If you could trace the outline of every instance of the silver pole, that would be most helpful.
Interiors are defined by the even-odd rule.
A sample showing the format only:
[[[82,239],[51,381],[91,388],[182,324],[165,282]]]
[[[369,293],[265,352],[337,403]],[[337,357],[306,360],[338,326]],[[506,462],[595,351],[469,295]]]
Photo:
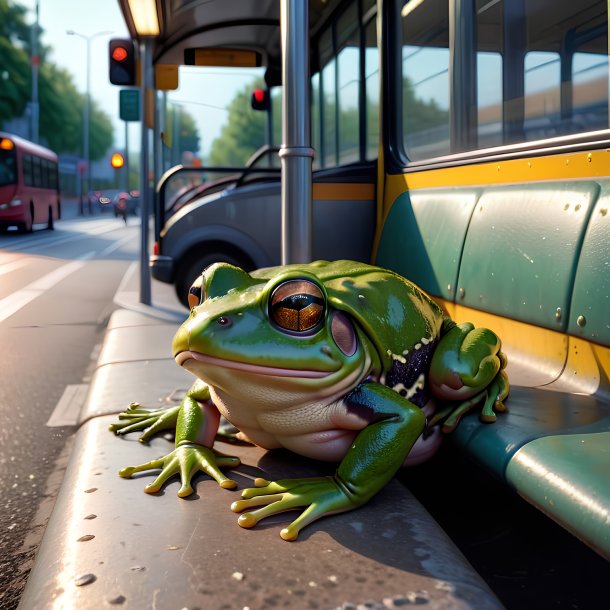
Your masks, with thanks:
[[[142,74],[141,75],[140,98],[141,136],[140,159],[140,196],[141,230],[140,269],[140,303],[151,305],[151,281],[149,265],[149,213],[152,194],[149,179],[150,160],[149,155],[149,132],[147,111],[155,111],[149,108],[146,97],[148,91],[153,91],[152,40],[144,38],[140,46],[140,53]]]
[[[89,192],[91,190],[90,181],[90,164],[89,141],[89,125],[90,121],[89,117],[90,113],[90,47],[91,37],[86,37],[86,93],[84,109],[84,143],[83,143],[85,162],[86,196],[88,204],[88,210],[91,214],[91,202]]]
[[[282,171],[281,199],[282,217],[282,264],[310,262],[312,249],[312,163],[314,152],[311,147],[310,122],[309,61],[308,0],[281,0],[282,70],[284,90],[282,106],[282,126],[283,142],[279,153]]]
[[[31,140],[37,144],[39,141],[39,104],[38,83],[39,65],[40,59],[38,50],[39,44],[39,2],[37,1],[35,7],[35,23],[31,30],[31,61],[32,83],[31,121]]]

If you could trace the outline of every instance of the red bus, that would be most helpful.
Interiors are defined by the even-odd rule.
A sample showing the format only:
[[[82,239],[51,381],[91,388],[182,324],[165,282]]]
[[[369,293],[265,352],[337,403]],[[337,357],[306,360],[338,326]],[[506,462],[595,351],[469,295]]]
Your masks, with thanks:
[[[54,221],[60,218],[61,211],[58,170],[58,156],[50,150],[13,135],[0,132],[0,230],[5,230],[9,227],[14,226],[30,233],[34,224],[45,223],[50,230],[54,229]]]

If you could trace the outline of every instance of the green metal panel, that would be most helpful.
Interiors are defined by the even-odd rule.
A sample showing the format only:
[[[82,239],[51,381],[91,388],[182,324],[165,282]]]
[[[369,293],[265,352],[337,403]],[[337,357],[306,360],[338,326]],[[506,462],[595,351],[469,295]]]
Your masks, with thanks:
[[[610,182],[605,182],[599,199],[590,220],[577,269],[568,328],[570,333],[605,345],[610,345]]]
[[[408,278],[430,294],[450,300],[455,298],[457,275],[467,226],[479,194],[479,190],[444,189],[407,192],[401,194],[394,203],[384,225],[377,254],[376,264],[393,270]]]
[[[588,181],[506,186],[488,190],[480,197],[469,227],[459,274],[457,302],[465,305],[552,329],[565,331],[576,265],[587,223],[600,189],[599,183]]]
[[[520,449],[511,459],[506,472],[508,482],[513,485],[522,496],[610,560],[610,431],[598,433],[550,436],[533,441]]]

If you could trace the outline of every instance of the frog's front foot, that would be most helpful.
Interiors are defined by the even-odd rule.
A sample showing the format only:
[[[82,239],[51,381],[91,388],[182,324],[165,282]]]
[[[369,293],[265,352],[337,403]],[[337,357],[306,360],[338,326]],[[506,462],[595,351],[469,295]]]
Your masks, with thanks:
[[[450,432],[455,428],[464,414],[483,402],[480,418],[482,422],[491,423],[496,421],[496,413],[507,411],[504,402],[509,393],[509,382],[504,370],[507,363],[506,355],[501,351],[501,341],[494,332],[485,328],[475,328],[470,322],[452,326],[442,337],[434,353],[431,364],[429,378],[432,392],[439,399],[451,402],[439,411],[429,423],[429,427],[443,421],[443,432]]]
[[[135,431],[144,430],[144,433],[139,436],[139,442],[146,442],[153,436],[161,431],[169,429],[175,429],[178,415],[180,409],[180,405],[155,409],[150,409],[143,407],[138,403],[135,402],[130,404],[126,411],[119,413],[119,422],[110,425],[108,429],[118,435],[123,435]]]
[[[288,541],[296,540],[300,531],[310,523],[328,514],[346,511],[354,508],[358,505],[342,488],[334,476],[314,478],[292,479],[269,482],[263,479],[256,479],[254,483],[257,487],[245,489],[242,493],[243,500],[236,501],[230,506],[233,512],[243,512],[237,521],[241,527],[252,528],[262,519],[285,511],[304,508],[300,516],[280,532],[281,538]],[[252,511],[248,509],[263,507]]]
[[[235,481],[230,479],[223,474],[220,468],[237,468],[240,464],[239,458],[221,454],[212,449],[193,443],[186,443],[179,446],[167,455],[157,459],[137,466],[124,468],[118,472],[122,478],[130,478],[133,474],[161,468],[161,472],[154,481],[145,487],[144,492],[149,493],[157,493],[166,481],[175,474],[180,474],[182,484],[177,495],[181,497],[187,497],[193,493],[191,482],[193,476],[199,471],[204,472],[217,481],[222,488],[233,489],[238,485]]]

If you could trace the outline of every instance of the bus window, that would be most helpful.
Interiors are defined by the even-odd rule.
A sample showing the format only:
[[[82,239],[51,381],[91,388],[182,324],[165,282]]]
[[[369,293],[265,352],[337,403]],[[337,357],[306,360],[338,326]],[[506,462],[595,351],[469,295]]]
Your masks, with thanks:
[[[501,145],[503,140],[502,117],[502,59],[500,53],[479,51],[477,55],[477,90],[478,94],[477,105],[477,115],[478,147],[482,148]]]
[[[42,185],[41,164],[41,160],[38,156],[33,156],[33,187],[41,187]]]
[[[359,118],[360,50],[360,34],[358,24],[358,8],[355,2],[341,15],[337,23],[337,44],[338,48],[337,65],[338,141],[338,159],[340,164],[355,162],[360,159],[359,143]]]
[[[24,154],[22,157],[22,163],[23,181],[26,186],[32,186],[33,182],[33,177],[32,156],[28,154]]]
[[[16,158],[14,149],[6,150],[0,147],[0,186],[5,186],[17,183]]]
[[[531,140],[562,135],[559,130],[560,118],[560,89],[561,83],[559,53],[533,51],[526,54],[524,65],[525,74],[524,117],[524,125],[525,139]]]
[[[365,102],[366,108],[366,160],[373,160],[378,158],[379,134],[379,58],[377,46],[377,32],[375,19],[373,19],[366,25],[365,32],[365,94],[366,98]]]
[[[442,155],[450,152],[449,123],[449,65],[450,55],[448,46],[449,36],[448,0],[429,0],[422,2],[412,0],[403,5],[402,13],[402,113],[404,144],[408,157],[413,160]]]
[[[609,124],[608,91],[608,74],[609,67],[607,54],[578,52],[574,54],[572,66],[572,84],[573,88],[572,109],[573,130],[595,130],[608,128]]]
[[[336,66],[333,56],[332,28],[330,28],[321,36],[319,47],[320,62],[322,66],[321,73],[321,120],[320,124],[321,136],[320,146],[322,167],[332,167],[337,164],[337,148],[336,144],[337,132],[336,107]]]
[[[310,93],[311,97],[311,144],[316,152],[313,161],[313,169],[320,169],[322,165],[321,160],[321,106],[320,73],[316,72],[312,76],[310,85],[311,89]]]
[[[402,142],[407,158],[417,161],[452,153],[557,137],[608,128],[608,44],[607,21],[608,3],[604,0],[589,0],[580,3],[554,0],[534,0],[519,2],[504,0],[478,0],[474,2],[450,4],[456,12],[454,23],[460,27],[449,25],[449,0],[406,0],[397,5],[401,7],[402,125]]]

